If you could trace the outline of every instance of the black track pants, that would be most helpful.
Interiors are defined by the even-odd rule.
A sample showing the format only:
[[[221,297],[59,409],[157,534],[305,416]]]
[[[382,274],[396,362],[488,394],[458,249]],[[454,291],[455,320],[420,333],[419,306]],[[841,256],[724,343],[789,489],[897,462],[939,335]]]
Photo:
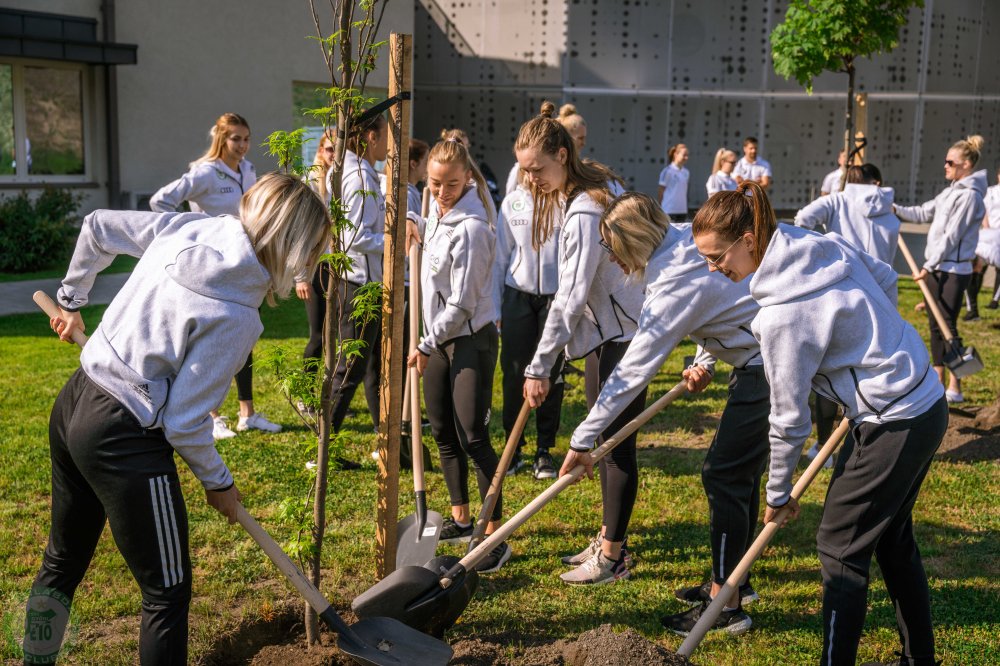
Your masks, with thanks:
[[[824,639],[820,666],[854,665],[867,609],[867,593],[872,555],[878,561],[887,590],[895,609],[904,662],[916,666],[929,666],[934,663],[934,639],[930,611],[928,584],[912,529],[912,510],[922,483],[948,424],[947,402],[943,398],[919,417],[888,423],[862,423],[854,427],[837,462],[827,494],[817,540],[824,587],[823,605]]]
[[[449,493],[452,506],[468,504],[468,458],[472,458],[481,498],[485,497],[500,460],[490,442],[488,427],[491,404],[493,378],[498,354],[498,335],[495,325],[491,323],[475,333],[450,340],[430,354],[423,376],[424,398],[433,436],[438,445],[443,474]],[[498,520],[503,512],[499,497],[491,519]]]
[[[958,332],[957,321],[963,302],[964,293],[971,279],[971,275],[962,275],[938,271],[934,271],[929,273],[925,279],[932,295],[938,300],[947,325],[953,336],[961,342]],[[935,366],[943,366],[948,347],[931,309],[927,307],[929,322],[931,355]]]
[[[343,354],[335,372],[333,382],[333,393],[332,422],[334,432],[339,432],[345,418],[356,389],[363,381],[366,398],[373,426],[377,428],[379,421],[379,389],[381,366],[381,321],[379,317],[363,326],[355,322],[350,316],[353,309],[351,304],[360,286],[349,282],[337,280],[336,286],[339,291],[336,297],[344,304],[344,310],[339,322],[339,339],[359,339],[365,342],[360,356],[350,360]]]
[[[174,452],[160,430],[141,429],[130,412],[78,370],[58,395],[51,415],[49,428],[52,471],[51,528],[41,567],[32,589],[53,588],[72,598],[88,567],[104,525],[108,520],[116,544],[141,589],[142,602],[139,650],[141,664],[185,664],[187,655],[187,623],[191,589],[191,571],[186,510],[173,457]]]
[[[602,523],[605,528],[605,538],[610,541],[619,542],[624,540],[637,494],[638,486],[638,469],[636,453],[637,431],[624,440],[599,462],[600,477],[603,505],[603,516]],[[629,347],[628,342],[607,342],[597,349],[599,365],[599,379],[601,388]],[[615,434],[645,408],[646,391],[645,387],[602,435],[606,439]]]
[[[821,448],[824,445],[832,434],[834,429],[834,422],[838,412],[839,404],[817,393],[814,393],[815,405],[815,419],[818,443]]]
[[[714,581],[720,584],[724,583],[753,541],[760,508],[760,480],[765,468],[769,451],[769,387],[762,365],[741,369],[734,369],[730,376],[727,402],[702,468],[702,479],[710,510],[710,532]]]
[[[532,359],[543,330],[553,296],[538,296],[505,286],[501,314],[502,327],[501,332],[500,364],[503,375],[503,427],[508,438],[513,429],[523,402],[524,371]],[[550,391],[542,405],[535,411],[537,430],[537,454],[545,453],[554,446],[560,423],[560,415],[565,386],[562,376],[563,358],[560,354],[550,377]],[[523,432],[518,445],[519,453],[526,443]]]

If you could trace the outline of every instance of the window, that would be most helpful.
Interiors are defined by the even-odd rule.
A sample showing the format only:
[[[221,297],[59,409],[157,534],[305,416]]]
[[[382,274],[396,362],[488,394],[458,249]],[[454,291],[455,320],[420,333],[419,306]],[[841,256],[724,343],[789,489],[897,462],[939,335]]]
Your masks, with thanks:
[[[86,112],[87,69],[81,65],[57,63],[0,62],[0,182],[77,182],[85,180],[87,174],[86,161],[87,149]]]

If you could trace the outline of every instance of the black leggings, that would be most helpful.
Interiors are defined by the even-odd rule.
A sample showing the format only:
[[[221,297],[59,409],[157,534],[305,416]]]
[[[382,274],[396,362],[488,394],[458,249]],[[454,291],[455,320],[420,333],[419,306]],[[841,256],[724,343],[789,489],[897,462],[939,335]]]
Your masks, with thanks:
[[[485,498],[499,461],[490,441],[488,428],[491,404],[493,380],[498,350],[498,335],[495,325],[491,323],[475,333],[450,340],[430,354],[423,376],[426,409],[433,436],[438,445],[443,475],[448,489],[452,506],[469,504],[468,481],[468,458],[472,458],[481,498]],[[499,520],[502,514],[502,501],[499,497],[490,520]]]
[[[624,440],[599,462],[600,478],[603,503],[603,525],[605,529],[605,539],[614,542],[624,541],[638,490],[638,469],[636,453],[637,431]],[[599,364],[599,382],[602,387],[628,348],[629,342],[607,342],[597,349]],[[643,389],[603,433],[605,440],[616,433],[644,409],[647,389]]]
[[[931,293],[937,300],[940,305],[945,321],[953,336],[961,347],[961,340],[958,333],[957,324],[957,319],[963,303],[963,296],[972,276],[938,271],[934,271],[929,273],[925,279]],[[943,366],[949,349],[935,318],[932,312],[928,306],[927,311],[929,320],[930,340],[930,348],[934,366]]]
[[[89,565],[105,523],[110,522],[112,536],[140,588],[142,597],[139,653],[141,664],[186,664],[188,611],[191,594],[191,564],[189,552],[187,514],[174,461],[174,451],[160,430],[141,429],[131,414],[116,400],[91,381],[79,368],[56,398],[49,425],[52,484],[51,529],[40,569],[32,587],[35,600],[43,589],[55,589],[71,600]]]
[[[816,424],[818,443],[819,447],[823,446],[832,434],[834,429],[834,424],[839,408],[839,404],[817,393],[814,393],[815,404],[814,413],[814,420]]]
[[[339,323],[339,340],[352,339],[361,339],[365,344],[359,356],[350,360],[346,355],[342,354],[334,374],[333,389],[332,425],[334,432],[339,432],[345,418],[356,389],[363,381],[366,398],[373,425],[377,429],[379,422],[379,389],[381,366],[381,317],[377,318],[363,326],[355,322],[351,317],[352,308],[351,304],[360,286],[349,282],[337,280],[336,286],[339,291],[336,297],[340,303],[344,304]],[[325,310],[325,301],[315,298],[311,300],[320,301],[323,315],[319,317],[321,330]]]

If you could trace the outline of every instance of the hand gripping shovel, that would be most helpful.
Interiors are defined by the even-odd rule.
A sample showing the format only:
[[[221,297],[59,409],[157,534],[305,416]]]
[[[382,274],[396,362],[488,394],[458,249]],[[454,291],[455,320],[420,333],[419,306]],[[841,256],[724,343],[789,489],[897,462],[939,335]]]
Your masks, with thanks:
[[[954,376],[960,379],[971,375],[983,369],[984,365],[978,353],[973,346],[961,347],[958,341],[954,338],[937,301],[923,279],[917,281],[923,293],[924,298],[934,317],[942,334],[950,348],[944,359],[945,363]],[[902,252],[912,272],[916,274],[920,270],[915,261],[901,234],[898,240],[898,247]]]
[[[423,663],[427,666],[445,666],[451,658],[452,650],[447,644],[420,632],[396,620],[384,617],[371,617],[348,627],[318,589],[306,578],[279,546],[244,508],[240,503],[237,507],[237,519],[275,565],[317,612],[326,624],[338,634],[338,648],[357,662],[372,666],[398,666]],[[32,298],[48,316],[57,318],[60,313],[55,303],[44,292],[36,291]],[[74,341],[82,347],[87,343],[87,336],[78,330],[72,336]]]
[[[398,538],[396,568],[424,564],[435,555],[444,519],[439,512],[427,510],[424,480],[424,462],[421,432],[419,378],[416,368],[410,368],[407,381],[409,402],[408,409],[411,427],[411,445],[415,501],[416,505],[415,512],[400,520],[397,527]],[[410,283],[410,338],[409,345],[411,352],[416,349],[418,342],[420,307],[418,255],[417,244],[412,244],[410,251],[411,278]]]
[[[722,612],[725,603],[738,588],[753,564],[760,556],[783,522],[788,512],[787,506],[777,512],[772,521],[766,524],[739,563],[731,573],[720,591],[705,610],[703,610],[697,622],[676,653],[688,659]],[[844,418],[795,484],[791,492],[791,497],[797,500],[801,497],[847,434],[850,426],[848,419]]]
[[[584,474],[585,468],[581,465],[558,479],[531,502],[460,560],[456,558],[437,558],[423,567],[407,567],[398,569],[355,599],[351,607],[359,617],[385,616],[397,619],[414,628],[439,636],[457,620],[473,596],[478,578],[474,567],[494,548],[508,537],[563,490],[574,483]],[[614,447],[644,424],[654,415],[686,391],[686,382],[680,382],[590,454],[595,462],[606,456]]]

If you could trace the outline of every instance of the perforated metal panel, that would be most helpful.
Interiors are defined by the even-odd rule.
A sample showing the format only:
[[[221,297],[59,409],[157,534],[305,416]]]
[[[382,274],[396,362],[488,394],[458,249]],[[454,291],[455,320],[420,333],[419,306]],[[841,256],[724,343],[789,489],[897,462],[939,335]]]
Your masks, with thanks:
[[[472,135],[476,151],[501,177],[512,161],[510,147],[521,123],[537,113],[541,101],[573,102],[588,121],[588,155],[613,167],[636,189],[654,193],[668,145],[683,141],[691,149],[689,204],[700,205],[714,152],[722,145],[740,152],[743,136],[759,136],[762,154],[775,169],[774,205],[791,210],[806,203],[835,163],[842,139],[847,75],[826,73],[814,82],[815,95],[808,97],[796,82],[784,80],[773,71],[768,34],[784,18],[784,0],[417,0],[416,10],[414,119],[417,136],[433,140],[444,126],[462,126]],[[895,51],[857,62],[856,91],[869,93],[867,159],[877,164],[901,200],[931,198],[944,186],[939,165],[950,143],[971,132],[983,134],[988,141],[982,164],[992,170],[1000,134],[1000,6],[996,0],[925,0],[925,8],[913,8]]]

